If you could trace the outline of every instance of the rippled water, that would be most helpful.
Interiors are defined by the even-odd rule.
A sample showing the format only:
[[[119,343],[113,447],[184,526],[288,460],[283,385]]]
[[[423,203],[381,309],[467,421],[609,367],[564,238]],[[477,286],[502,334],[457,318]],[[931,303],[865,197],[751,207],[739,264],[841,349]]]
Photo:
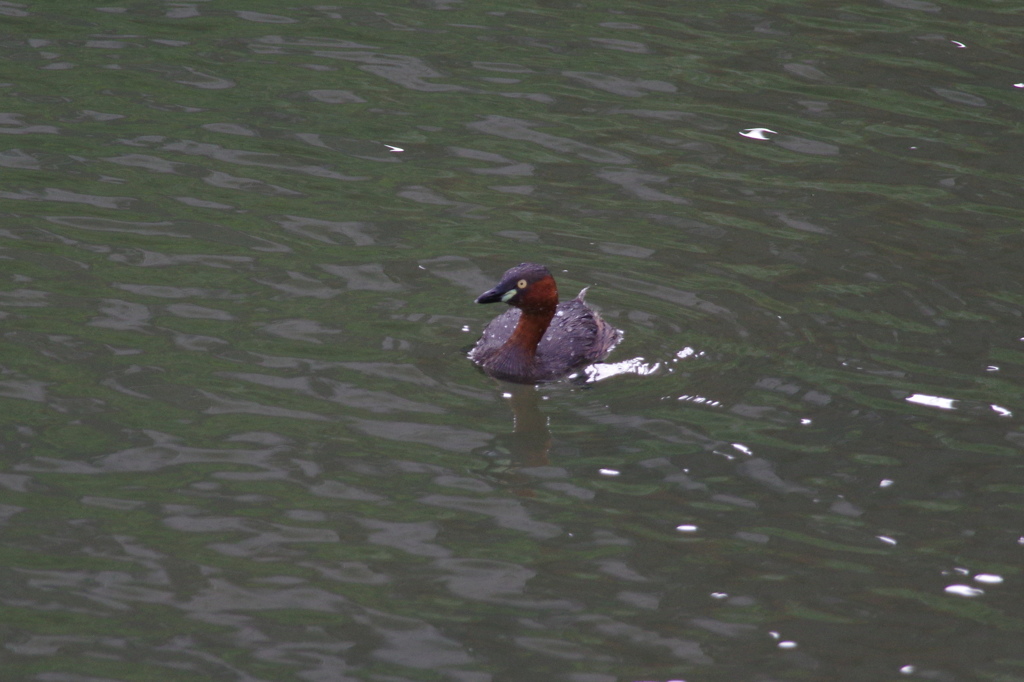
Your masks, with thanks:
[[[619,682],[686,680],[1024,680],[1022,640],[1024,287],[1021,282],[1024,66],[1020,9],[1000,2],[626,3],[280,3],[277,2],[1,3],[2,47],[0,373],[2,666],[4,680],[406,680]],[[606,365],[540,390],[498,385],[475,370],[464,354],[495,310],[471,302],[508,267],[525,259],[550,265],[566,294],[592,284],[588,299],[627,336]]]

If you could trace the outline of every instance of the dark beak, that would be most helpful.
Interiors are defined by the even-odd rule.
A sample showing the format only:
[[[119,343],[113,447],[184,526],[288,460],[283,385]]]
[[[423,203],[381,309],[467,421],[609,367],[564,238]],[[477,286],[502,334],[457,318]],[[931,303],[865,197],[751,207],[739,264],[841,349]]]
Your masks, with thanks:
[[[478,297],[475,302],[479,304],[493,303],[502,301],[502,297],[506,290],[499,285],[485,292]]]

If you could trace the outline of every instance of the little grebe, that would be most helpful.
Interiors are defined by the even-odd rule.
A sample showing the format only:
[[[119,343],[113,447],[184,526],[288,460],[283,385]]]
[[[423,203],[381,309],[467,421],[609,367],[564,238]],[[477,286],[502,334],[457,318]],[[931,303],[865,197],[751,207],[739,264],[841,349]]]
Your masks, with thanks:
[[[622,332],[608,324],[584,302],[585,287],[574,300],[559,304],[555,280],[544,266],[532,263],[524,263],[508,270],[498,285],[477,297],[476,303],[506,302],[511,308],[490,322],[469,354],[470,359],[490,375],[501,380],[519,383],[533,383],[556,380],[585,364],[603,359],[621,339]]]

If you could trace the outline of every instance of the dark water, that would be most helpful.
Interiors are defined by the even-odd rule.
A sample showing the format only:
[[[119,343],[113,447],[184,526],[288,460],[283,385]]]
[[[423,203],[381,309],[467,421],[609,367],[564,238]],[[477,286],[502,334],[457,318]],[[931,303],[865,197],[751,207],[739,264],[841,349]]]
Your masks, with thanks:
[[[285,3],[247,2],[0,3],[3,58],[0,169],[2,472],[0,669],[4,680],[616,681],[721,680],[1024,680],[1023,282],[1024,14],[1007,2],[555,2]],[[549,264],[566,293],[593,284],[588,298],[627,336],[607,364],[572,382],[521,391],[498,385],[474,370],[464,354],[495,310],[471,304],[508,267],[525,259]]]

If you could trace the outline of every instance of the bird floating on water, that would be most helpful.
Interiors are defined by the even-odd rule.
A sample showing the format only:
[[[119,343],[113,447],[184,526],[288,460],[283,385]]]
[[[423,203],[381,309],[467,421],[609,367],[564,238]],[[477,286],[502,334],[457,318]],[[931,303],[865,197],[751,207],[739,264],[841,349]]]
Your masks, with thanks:
[[[622,338],[622,332],[607,323],[584,302],[587,287],[575,298],[565,303],[559,303],[556,282],[546,267],[533,263],[523,263],[508,270],[497,285],[476,298],[477,303],[505,302],[510,308],[490,322],[469,354],[470,359],[488,374],[500,380],[518,383],[539,383],[563,378],[581,366],[604,359]]]

